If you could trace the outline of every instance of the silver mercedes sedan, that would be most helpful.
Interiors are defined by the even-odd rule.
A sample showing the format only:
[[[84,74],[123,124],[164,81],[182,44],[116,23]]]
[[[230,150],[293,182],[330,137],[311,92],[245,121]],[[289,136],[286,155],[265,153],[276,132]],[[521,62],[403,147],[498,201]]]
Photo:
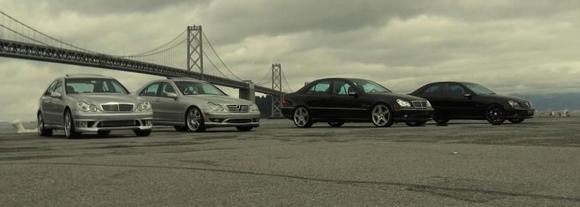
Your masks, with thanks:
[[[114,78],[97,75],[67,75],[67,76],[55,79],[52,83],[40,98],[39,109],[37,113],[38,127],[38,133],[42,136],[51,136],[56,129],[63,129],[67,138],[73,138],[78,136],[84,132],[95,132],[101,135],[107,135],[113,130],[129,129],[134,131],[137,136],[149,136],[151,132],[153,115],[151,104],[146,100],[137,96],[130,94],[125,87]]]
[[[240,131],[249,131],[256,127],[259,127],[260,112],[256,104],[249,101],[230,97],[217,87],[207,82],[188,78],[170,78],[153,81],[147,84],[139,91],[139,95],[149,101],[152,105],[154,113],[154,125],[167,125],[174,126],[177,131],[181,131],[200,132],[212,127],[235,127]]]

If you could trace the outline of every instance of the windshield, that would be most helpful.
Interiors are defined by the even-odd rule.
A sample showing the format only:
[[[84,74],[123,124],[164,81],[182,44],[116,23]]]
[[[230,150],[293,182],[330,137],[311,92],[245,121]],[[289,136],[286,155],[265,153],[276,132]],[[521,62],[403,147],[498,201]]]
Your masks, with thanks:
[[[110,93],[129,94],[125,87],[115,79],[95,78],[76,78],[72,79],[66,79],[66,85],[65,89],[67,94],[93,93]]]
[[[495,92],[481,85],[473,83],[465,83],[464,85],[473,92],[478,95],[490,95],[495,94]]]
[[[360,80],[354,80],[352,81],[356,84],[355,85],[362,89],[365,93],[380,93],[391,92],[390,90],[379,84],[375,82],[367,80],[363,80],[359,79]]]
[[[203,82],[183,81],[176,81],[175,83],[183,95],[209,95],[226,96],[226,94],[218,88],[215,86],[211,84]]]

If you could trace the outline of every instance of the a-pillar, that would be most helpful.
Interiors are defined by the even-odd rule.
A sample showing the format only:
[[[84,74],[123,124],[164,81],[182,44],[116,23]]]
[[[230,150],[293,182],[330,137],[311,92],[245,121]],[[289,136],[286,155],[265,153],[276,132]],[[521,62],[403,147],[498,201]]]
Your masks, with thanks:
[[[255,93],[254,84],[252,81],[248,80],[244,80],[244,82],[248,84],[248,87],[246,88],[240,88],[239,91],[239,97],[242,99],[248,100],[254,103],[255,103]]]

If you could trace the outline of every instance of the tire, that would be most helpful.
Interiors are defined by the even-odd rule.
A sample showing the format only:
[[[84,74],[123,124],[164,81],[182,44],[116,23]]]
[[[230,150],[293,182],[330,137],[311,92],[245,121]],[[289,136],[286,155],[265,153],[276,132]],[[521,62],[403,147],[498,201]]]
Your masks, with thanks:
[[[506,119],[505,116],[505,111],[501,106],[497,105],[491,105],[486,112],[486,118],[489,123],[493,125],[500,125],[504,123]]]
[[[177,125],[173,127],[175,128],[175,130],[179,132],[186,132],[187,131],[187,127],[183,126],[179,126]]]
[[[142,137],[146,137],[150,135],[152,131],[150,130],[145,130],[135,129],[134,132],[137,135],[135,136]]]
[[[514,124],[519,124],[523,122],[524,122],[525,119],[523,118],[511,118],[513,119],[509,119],[509,123],[510,122]]]
[[[408,126],[413,127],[418,127],[425,126],[426,122],[424,121],[420,121],[416,122],[405,122]]]
[[[42,114],[42,113],[39,112],[37,116],[37,127],[38,135],[41,136],[45,136],[47,137],[52,136],[53,132],[53,130],[52,129],[48,129],[45,127],[44,118]]]
[[[389,127],[393,125],[394,121],[393,122],[392,112],[390,108],[387,105],[383,104],[377,104],[372,108],[370,116],[371,116],[371,120],[374,125],[378,127]]]
[[[312,118],[308,109],[304,107],[298,107],[294,110],[293,115],[293,121],[296,127],[301,128],[309,128],[313,125]]]
[[[449,121],[450,120],[444,117],[441,117],[435,116],[433,120],[437,123],[438,126],[446,126],[448,123]]]
[[[186,131],[193,132],[202,132],[206,130],[205,126],[202,112],[196,107],[191,107],[187,110],[185,118],[185,125]]]
[[[110,130],[101,130],[96,133],[100,136],[109,136],[111,132]]]
[[[76,132],[76,128],[74,122],[74,120],[72,116],[72,114],[68,108],[65,112],[64,117],[64,122],[63,127],[64,125],[65,136],[70,139],[73,139],[78,137],[82,134],[78,132]]]
[[[338,128],[342,126],[344,123],[345,122],[332,121],[327,123],[329,124],[329,125],[334,128]]]
[[[238,126],[236,127],[238,131],[245,132],[250,131],[255,127],[249,126]]]

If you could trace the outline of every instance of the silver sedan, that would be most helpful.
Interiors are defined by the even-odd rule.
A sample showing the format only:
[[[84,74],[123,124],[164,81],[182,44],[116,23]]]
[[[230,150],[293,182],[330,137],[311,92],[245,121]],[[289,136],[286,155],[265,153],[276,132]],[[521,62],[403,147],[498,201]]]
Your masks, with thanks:
[[[150,103],[146,100],[137,96],[130,94],[123,85],[113,78],[97,75],[68,75],[65,77],[57,78],[48,88],[40,98],[39,109],[37,113],[38,127],[38,133],[42,136],[51,136],[54,129],[64,129],[66,137],[71,138],[78,136],[83,132],[95,132],[101,135],[108,135],[111,130],[129,129],[134,131],[139,136],[147,136],[151,133],[153,113]]]
[[[211,127],[235,127],[240,131],[249,131],[259,126],[260,112],[256,104],[249,101],[231,97],[227,95],[217,87],[207,82],[193,79],[183,78],[171,78],[153,81],[147,84],[139,91],[139,95],[149,101],[152,105],[154,112],[154,125],[170,125],[175,127],[177,131],[189,131],[196,132],[203,131]]]

